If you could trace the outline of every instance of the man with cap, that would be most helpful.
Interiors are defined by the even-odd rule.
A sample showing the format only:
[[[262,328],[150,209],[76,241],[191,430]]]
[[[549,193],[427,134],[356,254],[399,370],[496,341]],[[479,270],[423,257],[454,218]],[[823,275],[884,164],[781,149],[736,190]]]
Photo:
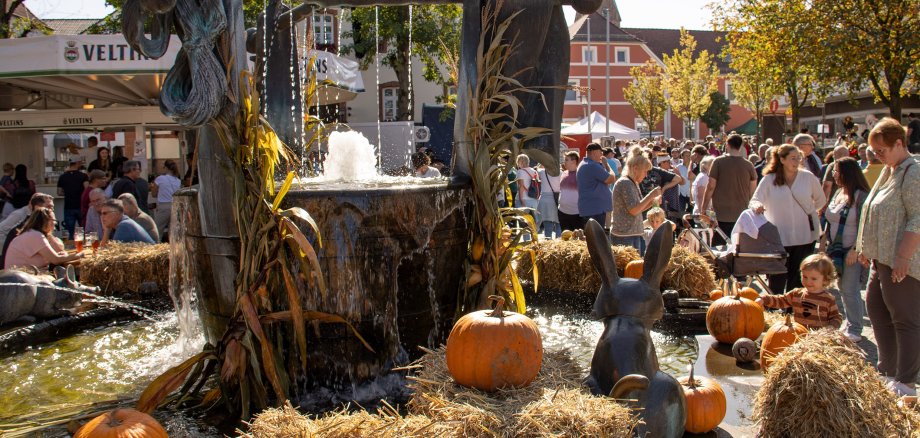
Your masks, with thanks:
[[[68,232],[71,239],[73,239],[75,225],[81,221],[81,197],[85,188],[88,183],[88,176],[80,170],[84,162],[83,156],[74,154],[70,157],[69,166],[65,172],[58,179],[57,187],[58,196],[64,196],[64,217],[63,226]]]
[[[576,172],[577,185],[579,194],[578,203],[579,214],[585,222],[589,219],[594,219],[602,225],[605,221],[605,215],[613,209],[612,198],[609,187],[617,178],[603,154],[602,147],[597,143],[592,142],[586,148],[587,156],[579,165]]]

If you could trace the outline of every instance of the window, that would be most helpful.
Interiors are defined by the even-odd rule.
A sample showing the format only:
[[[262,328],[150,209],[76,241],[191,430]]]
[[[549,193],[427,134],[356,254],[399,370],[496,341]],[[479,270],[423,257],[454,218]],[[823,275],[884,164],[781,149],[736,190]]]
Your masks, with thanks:
[[[649,132],[649,128],[647,123],[641,118],[635,118],[634,121],[634,129],[635,129],[640,132],[645,133]]]
[[[578,101],[578,91],[573,87],[577,87],[580,85],[578,81],[568,81],[568,87],[565,93],[565,101]]]
[[[616,55],[615,56],[615,63],[620,64],[629,64],[629,48],[625,47],[617,47],[615,50]]]
[[[732,85],[731,81],[726,80],[725,83],[724,97],[731,103],[735,103],[735,98],[733,94]]]
[[[331,45],[335,43],[334,38],[334,16],[329,14],[313,14],[313,29],[317,45]]]
[[[397,116],[397,111],[398,87],[390,87],[388,88],[382,88],[381,91],[382,97],[381,101],[382,107],[382,112],[381,121],[395,121]]]
[[[583,63],[588,64],[588,63],[595,64],[597,63],[597,47],[593,46],[586,46],[582,48],[582,59]]]

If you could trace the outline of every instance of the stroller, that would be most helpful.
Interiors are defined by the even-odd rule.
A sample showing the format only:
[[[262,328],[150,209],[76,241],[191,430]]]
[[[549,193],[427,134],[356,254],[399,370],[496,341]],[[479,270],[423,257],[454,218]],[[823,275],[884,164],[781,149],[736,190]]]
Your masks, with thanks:
[[[701,215],[689,214],[683,216],[685,229],[679,237],[679,243],[693,250],[697,250],[713,264],[717,277],[721,279],[729,277],[752,277],[769,293],[769,287],[761,276],[787,273],[786,263],[787,255],[776,226],[748,209],[739,218],[738,224],[745,223],[742,227],[736,226],[731,240],[720,228],[708,226],[709,219]],[[712,245],[713,238],[717,233],[727,244],[718,246]]]

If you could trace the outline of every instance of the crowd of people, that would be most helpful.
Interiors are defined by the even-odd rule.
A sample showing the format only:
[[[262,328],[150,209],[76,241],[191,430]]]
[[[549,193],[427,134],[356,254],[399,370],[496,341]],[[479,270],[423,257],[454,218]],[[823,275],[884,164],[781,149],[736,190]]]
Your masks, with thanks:
[[[75,262],[84,256],[86,251],[66,251],[62,239],[79,240],[98,240],[100,247],[111,241],[152,244],[167,240],[173,193],[183,186],[176,161],[166,160],[163,164],[163,172],[149,181],[142,177],[141,162],[125,158],[121,147],[115,147],[112,152],[106,147],[98,146],[95,137],[90,137],[89,144],[96,149],[97,158],[86,167],[83,156],[74,154],[69,159],[69,166],[57,179],[57,195],[63,198],[63,215],[59,224],[55,212],[54,197],[48,194],[37,192],[34,181],[27,179],[27,166],[8,163],[3,166],[4,175],[0,181],[0,201],[3,205],[0,221],[0,263],[4,268],[19,267],[34,267],[40,269]]]
[[[511,183],[514,206],[531,209],[546,239],[561,235],[560,231],[582,229],[589,218],[605,225],[612,244],[632,246],[642,254],[653,230],[668,220],[675,229],[682,226],[681,218],[687,213],[730,236],[745,210],[777,226],[787,257],[787,273],[768,276],[769,293],[761,300],[771,307],[790,307],[809,327],[830,326],[841,329],[854,343],[862,340],[863,320],[867,310],[878,342],[879,369],[897,394],[913,395],[920,366],[920,261],[920,165],[909,149],[920,127],[904,127],[896,120],[885,117],[864,133],[865,137],[854,136],[822,157],[813,136],[805,131],[775,146],[770,139],[758,145],[755,138],[732,134],[721,140],[711,137],[698,141],[653,138],[633,142],[617,141],[614,147],[604,148],[595,142],[588,145],[584,159],[575,151],[565,152],[559,178],[550,176],[525,155],[518,156]],[[860,292],[866,290],[865,303]]]

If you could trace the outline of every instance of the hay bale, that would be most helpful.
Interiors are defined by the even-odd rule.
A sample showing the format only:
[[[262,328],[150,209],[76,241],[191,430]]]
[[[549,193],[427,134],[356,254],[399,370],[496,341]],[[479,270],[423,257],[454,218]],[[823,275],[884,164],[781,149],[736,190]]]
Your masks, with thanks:
[[[428,353],[412,367],[421,367],[419,373],[412,378],[415,392],[407,407],[409,413],[401,414],[387,404],[374,415],[362,410],[351,412],[342,410],[326,414],[316,419],[311,419],[299,413],[288,404],[281,408],[267,410],[257,416],[243,436],[258,438],[299,436],[344,437],[523,437],[582,436],[631,437],[639,418],[628,408],[609,398],[590,395],[582,386],[583,371],[565,352],[546,353],[540,373],[532,384],[524,388],[503,390],[493,393],[486,393],[455,384],[447,371],[444,352],[442,348]]]
[[[536,252],[536,262],[539,273],[539,285],[550,290],[596,294],[600,287],[600,278],[591,261],[585,241],[579,240],[564,241],[559,239],[534,242],[530,247]],[[626,265],[631,261],[640,259],[639,253],[635,248],[616,245],[612,247],[617,266],[618,275],[622,276]],[[517,275],[523,280],[533,279],[530,261],[526,259],[517,265]]]
[[[686,297],[702,299],[708,299],[710,292],[717,286],[714,274],[709,263],[704,257],[681,246],[674,246],[668,266],[663,276],[661,290],[673,289],[677,291],[681,297]]]
[[[754,398],[753,418],[760,426],[761,435],[765,437],[861,436],[894,437],[920,437],[920,416],[916,412],[899,408],[897,397],[885,387],[875,370],[865,361],[860,350],[837,331],[820,329],[780,353],[771,365],[764,382]]]
[[[552,290],[596,294],[600,287],[600,278],[591,262],[585,241],[577,240],[564,241],[557,239],[536,242],[531,245],[536,253],[536,260],[539,273],[539,286]],[[675,246],[661,285],[662,290],[669,289],[677,290],[681,297],[708,298],[710,291],[716,287],[715,278],[711,268],[705,258],[682,247]],[[641,259],[637,250],[633,247],[612,245],[617,267],[618,275],[623,276],[625,266],[631,261]],[[516,267],[520,279],[525,280],[532,278],[530,263],[526,259]]]
[[[109,242],[106,247],[99,250],[95,256],[90,255],[82,259],[80,266],[80,279],[82,283],[100,287],[104,295],[110,295],[127,292],[134,293],[141,293],[145,288],[144,283],[155,282],[160,292],[168,291],[169,273],[169,244],[158,244],[154,245],[138,243],[131,243]]]

